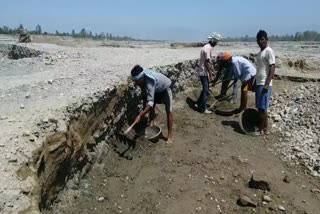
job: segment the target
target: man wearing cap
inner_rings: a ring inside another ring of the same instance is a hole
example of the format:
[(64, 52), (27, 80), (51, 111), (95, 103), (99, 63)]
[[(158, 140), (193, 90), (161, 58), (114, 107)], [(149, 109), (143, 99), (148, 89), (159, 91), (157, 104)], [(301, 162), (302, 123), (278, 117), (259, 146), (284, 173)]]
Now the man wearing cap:
[(209, 82), (214, 79), (213, 78), (213, 71), (212, 67), (210, 63), (210, 60), (212, 56), (212, 51), (213, 49), (222, 38), (221, 34), (213, 33), (214, 34), (207, 38), (209, 40), (207, 44), (202, 47), (200, 54), (200, 62), (198, 72), (198, 76), (201, 82), (202, 86), (202, 90), (200, 95), (197, 101), (197, 105), (199, 112), (209, 114), (213, 112), (209, 110), (208, 110), (206, 104), (207, 106), (207, 102), (209, 94)]
[(147, 104), (143, 111), (136, 117), (135, 122), (138, 123), (144, 115), (150, 112), (149, 117), (151, 121), (154, 119), (155, 104), (164, 104), (167, 116), (167, 126), (168, 128), (167, 143), (172, 144), (172, 126), (173, 122), (172, 109), (172, 92), (170, 88), (171, 84), (171, 80), (167, 77), (161, 73), (149, 70), (145, 70), (140, 66), (136, 64), (131, 71), (131, 77), (135, 84), (135, 85), (139, 86), (142, 90), (146, 90), (147, 96)]
[(260, 121), (259, 131), (258, 135), (265, 134), (269, 134), (268, 125), (268, 115), (267, 111), (270, 97), (272, 89), (272, 80), (274, 75), (275, 69), (275, 56), (274, 52), (268, 45), (268, 37), (266, 31), (261, 30), (256, 34), (257, 43), (261, 50), (257, 56), (257, 69), (256, 86), (257, 84), (256, 91), (256, 107), (259, 111), (260, 117)]
[[(232, 56), (228, 51), (223, 53), (219, 53), (217, 57), (218, 69), (217, 76), (213, 82), (214, 85), (223, 71), (224, 75), (221, 91), (226, 93), (229, 84), (232, 79), (236, 81), (240, 80), (242, 84), (241, 87), (241, 100), (239, 109), (236, 109), (235, 113), (239, 113), (247, 107), (247, 102), (248, 98), (247, 93), (251, 88), (253, 84), (256, 74), (256, 70), (254, 66), (248, 60), (243, 57), (239, 56)], [(236, 94), (237, 87), (234, 86), (233, 90), (233, 94)]]

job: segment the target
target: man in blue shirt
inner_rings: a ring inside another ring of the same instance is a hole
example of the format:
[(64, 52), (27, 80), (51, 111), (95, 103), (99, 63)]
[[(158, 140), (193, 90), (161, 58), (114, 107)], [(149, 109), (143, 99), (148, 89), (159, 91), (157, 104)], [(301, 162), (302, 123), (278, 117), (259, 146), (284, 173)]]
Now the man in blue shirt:
[(144, 70), (141, 66), (137, 65), (131, 70), (131, 77), (135, 84), (135, 85), (139, 86), (142, 90), (146, 90), (147, 94), (147, 104), (143, 111), (136, 117), (135, 122), (138, 123), (144, 115), (150, 112), (150, 119), (153, 120), (155, 106), (158, 102), (158, 104), (164, 104), (167, 116), (167, 126), (168, 128), (167, 143), (172, 144), (172, 126), (173, 122), (172, 109), (172, 92), (170, 88), (171, 84), (171, 80), (167, 77), (161, 73), (149, 70)]
[[(229, 84), (232, 79), (236, 80), (234, 81), (240, 80), (242, 84), (241, 89), (241, 101), (239, 109), (234, 113), (238, 113), (244, 110), (247, 106), (247, 102), (248, 98), (247, 93), (251, 88), (256, 75), (256, 70), (254, 66), (245, 58), (240, 56), (236, 56), (232, 57), (231, 53), (226, 52), (222, 53), (219, 53), (217, 57), (218, 69), (218, 74), (213, 83), (214, 84), (222, 73), (223, 71), (224, 75), (223, 82), (221, 91), (225, 93)], [(236, 83), (233, 89), (233, 93), (236, 95), (237, 91)]]

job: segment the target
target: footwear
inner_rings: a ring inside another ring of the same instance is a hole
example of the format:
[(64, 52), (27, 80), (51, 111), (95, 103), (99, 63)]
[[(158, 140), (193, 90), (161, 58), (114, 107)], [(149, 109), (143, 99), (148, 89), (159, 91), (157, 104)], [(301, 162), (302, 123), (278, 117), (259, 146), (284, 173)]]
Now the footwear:
[(202, 113), (207, 114), (209, 114), (213, 113), (213, 112), (207, 109)]
[(253, 134), (253, 136), (263, 136), (264, 134), (264, 132), (262, 131), (255, 131)]

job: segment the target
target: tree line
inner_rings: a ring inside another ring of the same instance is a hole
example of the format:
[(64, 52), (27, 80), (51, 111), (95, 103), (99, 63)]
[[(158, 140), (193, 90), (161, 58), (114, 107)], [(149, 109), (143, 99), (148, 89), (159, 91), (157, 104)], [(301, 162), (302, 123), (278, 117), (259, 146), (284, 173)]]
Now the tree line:
[[(124, 36), (114, 35), (111, 33), (106, 33), (102, 32), (98, 34), (84, 28), (77, 32), (73, 29), (70, 33), (68, 32), (60, 32), (57, 30), (53, 33), (47, 32), (42, 30), (42, 27), (38, 24), (34, 30), (29, 31), (30, 34), (39, 35), (46, 35), (67, 36), (71, 36), (77, 38), (88, 38), (100, 40), (105, 39), (111, 40), (126, 41), (141, 41), (141, 39), (136, 39), (128, 36)], [(290, 34), (280, 36), (278, 35), (273, 35), (269, 36), (269, 40), (274, 41), (320, 41), (320, 33), (313, 31), (306, 31), (302, 32), (298, 32), (293, 35), (288, 35)], [(224, 41), (231, 42), (241, 41), (242, 42), (252, 42), (256, 41), (256, 38), (251, 36), (246, 35), (242, 37), (228, 37), (224, 39)], [(24, 29), (24, 27), (21, 23), (17, 28), (11, 28), (7, 26), (0, 27), (0, 34), (11, 34), (13, 35), (18, 33), (20, 29)]]
[[(316, 31), (306, 31), (302, 32), (297, 32), (293, 35), (285, 34), (287, 35), (278, 36), (280, 35), (274, 35), (268, 36), (270, 41), (320, 41), (320, 33), (319, 33)], [(224, 41), (235, 42), (235, 41), (248, 42), (252, 42), (256, 41), (256, 37), (251, 37), (247, 35), (246, 36), (240, 37), (228, 37), (224, 39)]]
[[(136, 39), (128, 36), (124, 36), (114, 35), (111, 33), (106, 33), (102, 32), (98, 34), (84, 28), (83, 28), (78, 32), (77, 32), (73, 29), (70, 33), (68, 32), (61, 32), (57, 30), (53, 33), (47, 32), (48, 31), (43, 31), (41, 26), (38, 24), (35, 28), (34, 30), (31, 30), (27, 32), (34, 35), (44, 35), (65, 36), (71, 36), (77, 38), (88, 38), (100, 40), (101, 39), (115, 40), (122, 41), (137, 41), (141, 39)], [(7, 26), (0, 27), (0, 34), (9, 34), (14, 35), (18, 33), (21, 29), (25, 29), (23, 25), (21, 24), (16, 28), (11, 28)]]

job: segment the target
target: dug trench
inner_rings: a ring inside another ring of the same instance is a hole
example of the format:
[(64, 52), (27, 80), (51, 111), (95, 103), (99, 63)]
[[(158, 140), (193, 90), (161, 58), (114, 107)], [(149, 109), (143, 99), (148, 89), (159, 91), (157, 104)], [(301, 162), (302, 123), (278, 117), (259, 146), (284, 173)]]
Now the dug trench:
[[(274, 133), (266, 137), (254, 137), (243, 134), (240, 129), (237, 115), (228, 117), (201, 114), (192, 109), (192, 100), (195, 100), (200, 92), (198, 86), (194, 87), (194, 71), (197, 61), (189, 61), (171, 66), (156, 68), (170, 77), (173, 81), (173, 90), (176, 95), (174, 103), (174, 144), (168, 147), (163, 139), (154, 144), (141, 137), (134, 140), (123, 137), (121, 131), (126, 124), (132, 122), (141, 106), (139, 91), (127, 85), (110, 90), (87, 103), (69, 109), (69, 124), (66, 131), (56, 133), (48, 137), (42, 148), (35, 152), (34, 160), (39, 186), (34, 193), (42, 213), (208, 213), (279, 213), (284, 208), (287, 213), (318, 213), (320, 195), (309, 190), (319, 189), (319, 180), (308, 175), (303, 167), (295, 167), (289, 166), (274, 154), (273, 147), (277, 142), (278, 133)], [(258, 180), (265, 180), (270, 186), (270, 190), (250, 189), (248, 183), (252, 175)], [(279, 80), (274, 83), (274, 91), (288, 90), (302, 83)], [(159, 105), (157, 121), (166, 134), (166, 123), (164, 109)], [(237, 204), (239, 197), (246, 195), (252, 200), (254, 207), (244, 207)], [(232, 105), (224, 101), (217, 107), (222, 110), (235, 108), (239, 103)], [(251, 93), (249, 106), (254, 106), (254, 97)], [(271, 201), (261, 200), (268, 195)], [(212, 94), (217, 94), (219, 89), (215, 88)], [(289, 183), (283, 181), (284, 177), (289, 178)]]

